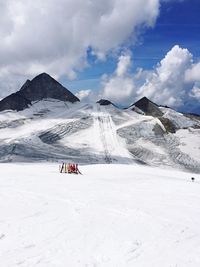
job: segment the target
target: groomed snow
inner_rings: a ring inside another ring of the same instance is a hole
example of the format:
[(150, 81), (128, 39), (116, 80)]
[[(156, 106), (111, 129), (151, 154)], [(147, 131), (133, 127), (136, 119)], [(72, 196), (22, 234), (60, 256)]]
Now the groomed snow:
[(190, 154), (194, 159), (200, 163), (200, 133), (199, 129), (194, 129), (191, 128), (187, 129), (182, 129), (178, 131), (177, 131), (175, 135), (179, 138), (180, 142), (180, 144), (179, 146), (182, 152)]
[[(167, 133), (159, 119), (149, 116), (144, 116), (133, 111), (120, 109), (111, 105), (107, 106), (101, 106), (95, 103), (69, 103), (51, 99), (47, 99), (33, 103), (29, 108), (19, 112), (13, 111), (0, 112), (0, 162), (35, 162), (51, 160), (55, 162), (61, 160), (74, 161), (81, 164), (112, 163), (126, 164), (140, 162), (153, 166), (165, 166), (200, 173), (200, 167), (199, 160), (200, 156), (199, 137), (200, 132), (199, 127), (200, 125), (197, 120), (192, 120), (173, 110), (164, 108), (162, 110), (174, 123), (178, 122), (177, 128), (182, 128), (184, 131), (174, 134)], [(190, 150), (190, 145), (194, 139), (196, 145)], [(194, 125), (186, 131), (184, 128)]]
[[(189, 173), (135, 165), (100, 165), (80, 166), (83, 175), (59, 174), (57, 164), (13, 164), (1, 164), (0, 175), (0, 266), (7, 267), (19, 266), (24, 267), (77, 267), (81, 266), (94, 267), (101, 266), (106, 267), (196, 267), (200, 266), (200, 176)], [(196, 178), (195, 182), (190, 181), (192, 176)]]

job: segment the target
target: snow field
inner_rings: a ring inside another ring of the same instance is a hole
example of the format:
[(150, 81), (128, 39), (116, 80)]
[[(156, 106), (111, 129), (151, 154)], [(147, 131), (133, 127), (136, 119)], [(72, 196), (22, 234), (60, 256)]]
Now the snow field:
[(183, 151), (185, 153), (192, 154), (193, 158), (199, 163), (200, 166), (200, 131), (195, 129), (182, 129), (178, 131), (177, 131), (176, 135), (180, 140), (180, 144), (179, 146), (182, 152)]
[[(171, 170), (147, 167), (136, 165), (98, 165), (80, 166), (83, 175), (59, 174), (58, 169), (58, 164), (15, 164), (1, 164), (0, 173), (0, 256), (1, 266), (9, 267), (17, 266), (26, 267), (30, 266), (47, 267), (85, 266), (90, 267), (98, 266), (141, 267), (151, 266), (156, 267), (164, 266), (196, 267), (200, 266), (200, 229), (199, 225), (200, 217), (200, 175)], [(196, 178), (195, 182), (190, 181), (192, 176)]]
[(107, 106), (101, 106), (95, 103), (80, 103), (72, 104), (51, 99), (47, 99), (42, 101), (34, 102), (32, 106), (20, 112), (10, 111), (0, 113), (0, 162), (23, 162), (56, 161), (60, 160), (69, 161), (73, 161), (84, 164), (111, 163), (127, 164), (138, 162), (154, 166), (165, 166), (200, 173), (200, 144), (199, 140), (200, 132), (197, 120), (192, 120), (175, 111), (170, 109), (162, 108), (165, 117), (169, 118), (177, 127), (183, 129), (177, 130), (176, 134), (165, 133), (165, 129), (159, 119), (149, 116), (144, 116), (133, 111), (127, 110), (119, 109), (111, 105)]

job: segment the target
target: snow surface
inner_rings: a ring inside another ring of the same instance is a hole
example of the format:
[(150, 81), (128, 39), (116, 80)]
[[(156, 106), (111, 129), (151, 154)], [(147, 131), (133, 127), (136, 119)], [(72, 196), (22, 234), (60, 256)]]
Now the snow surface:
[(163, 114), (175, 123), (177, 128), (184, 128), (191, 127), (196, 128), (192, 133), (195, 141), (195, 145), (194, 149), (185, 149), (182, 144), (190, 144), (192, 140), (187, 132), (183, 132), (183, 138), (177, 134), (173, 134), (167, 133), (163, 125), (159, 119), (150, 116), (146, 116), (137, 113), (129, 109), (125, 110), (117, 108), (112, 105), (106, 106), (101, 106), (95, 103), (75, 103), (73, 104), (51, 99), (34, 102), (31, 107), (19, 112), (13, 111), (6, 111), (0, 112), (0, 162), (28, 162), (51, 161), (55, 162), (61, 160), (68, 161), (72, 161), (83, 164), (123, 163), (132, 164), (136, 162), (153, 166), (165, 166), (173, 168), (184, 169), (194, 172), (200, 173), (200, 165), (199, 161), (200, 155), (200, 122), (188, 118), (177, 112), (170, 109), (162, 108)]
[(198, 129), (194, 129), (190, 128), (188, 129), (182, 129), (176, 132), (176, 136), (178, 137), (180, 141), (180, 145), (179, 146), (180, 148), (184, 153), (191, 154), (194, 159), (199, 162), (199, 166), (200, 164), (200, 152), (199, 154), (200, 148), (200, 132)]
[[(30, 267), (34, 266), (43, 267), (84, 267), (130, 267), (161, 267), (200, 267), (200, 176), (195, 174), (136, 165), (91, 165), (80, 166), (83, 175), (59, 174), (58, 169), (58, 164), (39, 163), (25, 164), (3, 163), (0, 170), (0, 265), (4, 267)], [(195, 177), (195, 182), (191, 181), (191, 176)]]
[(163, 117), (170, 119), (177, 128), (182, 128), (195, 126), (197, 123), (197, 122), (189, 118), (188, 118), (181, 113), (178, 112), (172, 109), (168, 108), (160, 107), (161, 111), (164, 112), (164, 116)]

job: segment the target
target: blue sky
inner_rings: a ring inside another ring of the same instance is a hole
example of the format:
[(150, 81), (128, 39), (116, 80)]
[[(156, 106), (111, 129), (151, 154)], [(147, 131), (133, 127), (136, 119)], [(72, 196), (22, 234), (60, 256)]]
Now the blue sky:
[[(138, 41), (133, 45), (128, 45), (128, 46), (132, 52), (133, 63), (130, 68), (134, 71), (139, 67), (145, 69), (152, 69), (165, 55), (173, 46), (178, 44), (183, 48), (187, 48), (193, 55), (195, 61), (200, 58), (200, 0), (186, 0), (181, 2), (177, 1), (163, 2), (160, 7), (160, 13), (154, 27), (149, 29), (150, 28), (143, 29), (141, 34), (138, 37)], [(110, 55), (107, 58), (106, 62), (99, 61), (88, 53), (88, 58), (89, 66), (83, 71), (78, 73), (77, 79), (72, 81), (62, 78), (61, 81), (65, 86), (76, 92), (83, 89), (100, 89), (101, 76), (105, 73), (110, 74), (115, 70), (117, 62), (117, 58)]]

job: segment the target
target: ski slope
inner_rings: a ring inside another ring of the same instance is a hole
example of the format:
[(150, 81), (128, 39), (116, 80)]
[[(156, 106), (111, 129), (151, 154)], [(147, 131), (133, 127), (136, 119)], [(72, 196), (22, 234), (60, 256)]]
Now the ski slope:
[[(36, 163), (26, 164), (1, 164), (0, 173), (0, 265), (6, 267), (64, 267), (68, 266), (79, 267), (108, 267), (112, 266), (119, 267), (147, 267), (151, 266), (158, 267), (200, 267), (200, 229), (199, 225), (200, 217), (200, 176), (195, 174), (136, 165), (121, 165), (116, 164), (80, 166), (83, 175), (59, 174), (58, 169), (58, 164)], [(195, 177), (195, 182), (191, 181), (191, 176)]]
[(77, 103), (73, 104), (51, 99), (47, 99), (41, 101), (35, 102), (31, 107), (19, 112), (13, 111), (8, 111), (0, 112), (0, 162), (16, 162), (67, 161), (85, 164), (121, 163), (132, 164), (136, 162), (153, 166), (164, 166), (168, 168), (175, 168), (200, 173), (200, 122), (186, 117), (179, 113), (170, 109), (162, 108), (163, 116), (170, 120), (176, 125), (177, 129), (176, 134), (168, 133), (159, 119), (151, 116), (146, 116), (137, 113), (129, 109), (125, 110), (117, 108), (112, 105), (104, 106), (94, 103)]
[(106, 163), (120, 162), (121, 163), (132, 163), (133, 159), (131, 155), (126, 147), (125, 143), (117, 134), (116, 128), (115, 124), (114, 124), (111, 116), (105, 107), (98, 105), (94, 105), (93, 108), (94, 112), (92, 113), (94, 121), (94, 125), (93, 125), (95, 133), (95, 136), (99, 136), (96, 139), (100, 141), (101, 148), (100, 152), (104, 154), (104, 158)]

